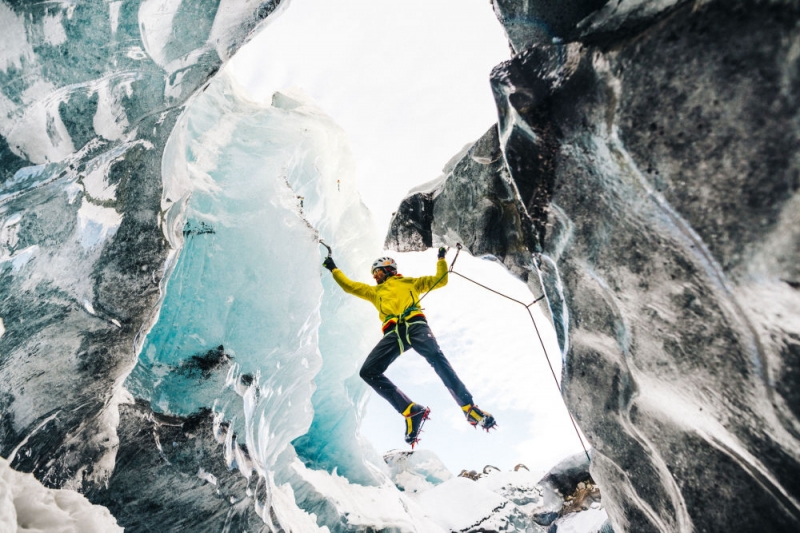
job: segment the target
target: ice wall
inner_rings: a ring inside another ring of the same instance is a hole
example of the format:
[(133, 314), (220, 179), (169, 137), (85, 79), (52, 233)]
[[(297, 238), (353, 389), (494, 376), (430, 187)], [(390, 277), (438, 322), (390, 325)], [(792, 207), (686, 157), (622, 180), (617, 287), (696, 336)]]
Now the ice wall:
[[(603, 487), (615, 531), (795, 531), (800, 523), (800, 497), (793, 482), (800, 468), (797, 382), (798, 327), (798, 177), (798, 9), (792, 2), (678, 2), (666, 1), (609, 2), (587, 16), (549, 24), (545, 4), (495, 1), (495, 9), (518, 53), (493, 71), (492, 82), (498, 107), (499, 126), (466, 153), (443, 185), (403, 201), (387, 241), (404, 244), (429, 238), (434, 246), (455, 232), (473, 247), (498, 254), (524, 274), (529, 261), (516, 259), (512, 236), (534, 229), (528, 252), (537, 257), (548, 294), (565, 296), (549, 303), (566, 355), (563, 377), (565, 398), (594, 448), (592, 475)], [(559, 4), (558, 11), (577, 13), (591, 4), (577, 0)], [(510, 193), (523, 214), (519, 224), (511, 209), (499, 210)], [(425, 218), (411, 207), (424, 203)]]
[(245, 40), (258, 23), (274, 12), (281, 2), (244, 0), (196, 2), (139, 0), (90, 3), (59, 2), (49, 3), (0, 2), (0, 315), (4, 332), (0, 338), (2, 361), (0, 385), (0, 456), (17, 451), (12, 466), (33, 473), (49, 487), (102, 485), (114, 464), (120, 383), (135, 363), (137, 333), (149, 324), (159, 297), (159, 284), (170, 249), (161, 226), (162, 205), (161, 159), (164, 146), (188, 98), (197, 91)]
[(354, 438), (366, 388), (360, 381), (345, 382), (355, 374), (369, 336), (359, 324), (367, 319), (368, 308), (332, 289), (329, 276), (321, 277), (321, 238), (332, 245), (343, 268), (366, 272), (377, 241), (369, 215), (353, 186), (354, 166), (343, 132), (299, 92), (275, 93), (272, 107), (262, 107), (242, 99), (230, 78), (223, 75), (192, 103), (165, 152), (165, 198), (182, 187), (191, 192), (184, 204), (171, 207), (185, 219), (181, 236), (186, 243), (170, 279), (158, 319), (144, 342), (139, 363), (125, 384), (136, 397), (148, 399), (157, 412), (186, 416), (203, 408), (212, 409), (231, 424), (228, 433), (236, 432), (264, 474), (293, 438), (305, 435), (314, 416), (315, 426), (300, 447), (300, 454), (312, 464), (321, 463), (364, 481), (373, 479), (364, 463), (364, 452)]

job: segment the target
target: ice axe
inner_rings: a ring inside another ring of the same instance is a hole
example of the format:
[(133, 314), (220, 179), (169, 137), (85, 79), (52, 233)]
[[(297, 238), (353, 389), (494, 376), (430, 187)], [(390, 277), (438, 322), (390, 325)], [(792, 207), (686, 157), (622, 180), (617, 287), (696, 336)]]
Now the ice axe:
[(324, 241), (320, 239), (319, 242), (322, 245), (327, 249), (328, 253), (327, 257), (332, 257), (332, 251), (331, 247), (327, 245)]

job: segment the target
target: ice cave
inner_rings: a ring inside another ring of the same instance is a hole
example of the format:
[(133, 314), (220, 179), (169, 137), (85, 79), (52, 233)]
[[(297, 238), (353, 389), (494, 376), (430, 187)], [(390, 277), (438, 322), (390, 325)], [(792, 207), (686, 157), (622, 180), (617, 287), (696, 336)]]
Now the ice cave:
[[(391, 5), (360, 0), (341, 5), (323, 0), (138, 0), (0, 3), (0, 532), (467, 532), (586, 533), (797, 532), (800, 523), (800, 315), (800, 4), (789, 0), (448, 0)], [(402, 439), (406, 423), (358, 374), (366, 356), (383, 335), (374, 307), (343, 292), (322, 264), (328, 253), (346, 275), (367, 284), (373, 259), (390, 254), (408, 276), (433, 275), (440, 247), (450, 270), (447, 286), (425, 295), (424, 312), (444, 352), (479, 404), (497, 415), (497, 431), (476, 431), (423, 358), (404, 354), (386, 373), (411, 396), (424, 398), (432, 414), (413, 450)], [(300, 64), (315, 78), (304, 85), (292, 77)], [(353, 109), (381, 127), (353, 123)]]

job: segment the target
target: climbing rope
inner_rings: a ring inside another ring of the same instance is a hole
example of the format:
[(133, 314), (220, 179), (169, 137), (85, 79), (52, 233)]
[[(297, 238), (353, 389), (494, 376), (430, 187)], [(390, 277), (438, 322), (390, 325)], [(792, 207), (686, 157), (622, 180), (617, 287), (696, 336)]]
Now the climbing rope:
[[(546, 359), (548, 365), (562, 401), (567, 409), (567, 413), (577, 436), (586, 455), (588, 460), (591, 461), (588, 451), (576, 423), (565, 402), (560, 384), (558, 380), (538, 327), (531, 311), (532, 306), (545, 298), (544, 294), (528, 304), (500, 292), (478, 282), (458, 272), (454, 271), (454, 265), (463, 246), (459, 243), (457, 246), (457, 252), (452, 262), (448, 272), (456, 275), (478, 286), (491, 292), (521, 305), (526, 309), (531, 320)], [(442, 276), (431, 288), (431, 290), (439, 283), (444, 276)], [(420, 298), (420, 301), (428, 294), (427, 293)]]

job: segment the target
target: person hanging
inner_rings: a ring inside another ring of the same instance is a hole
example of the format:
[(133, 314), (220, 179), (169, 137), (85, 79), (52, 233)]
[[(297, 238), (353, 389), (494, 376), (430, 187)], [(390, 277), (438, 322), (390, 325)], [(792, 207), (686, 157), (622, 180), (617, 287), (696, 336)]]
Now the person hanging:
[(430, 408), (412, 401), (384, 374), (387, 369), (405, 350), (412, 348), (427, 360), (461, 408), (468, 422), (473, 426), (488, 430), (496, 426), (495, 417), (475, 405), (472, 396), (455, 372), (440, 348), (419, 305), (420, 295), (447, 285), (448, 271), (445, 259), (446, 249), (441, 247), (438, 254), (436, 275), (415, 278), (405, 277), (397, 272), (397, 263), (390, 257), (381, 257), (372, 264), (372, 275), (376, 282), (375, 286), (351, 280), (337, 267), (329, 254), (322, 264), (331, 272), (335, 281), (345, 292), (371, 302), (378, 309), (384, 335), (366, 358), (360, 371), (360, 377), (405, 417), (405, 441), (413, 447), (419, 440), (419, 436), (423, 423), (429, 418)]

